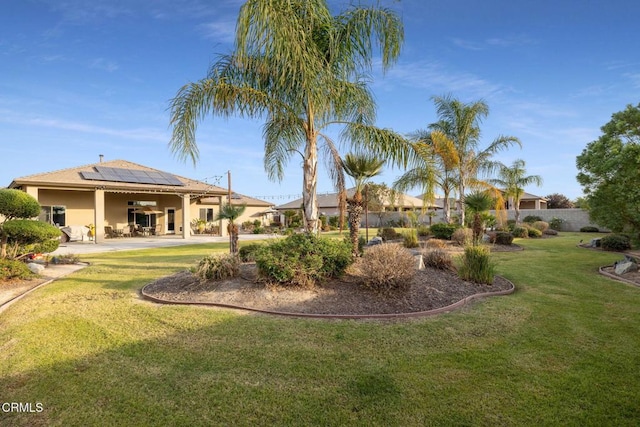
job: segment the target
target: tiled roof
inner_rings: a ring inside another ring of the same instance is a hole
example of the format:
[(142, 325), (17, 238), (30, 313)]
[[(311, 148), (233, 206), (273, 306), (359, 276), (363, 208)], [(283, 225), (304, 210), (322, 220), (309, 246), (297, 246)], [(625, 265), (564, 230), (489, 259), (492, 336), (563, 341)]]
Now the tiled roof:
[[(318, 209), (338, 208), (338, 193), (326, 193), (324, 194), (318, 194), (317, 199)], [(413, 207), (417, 208), (421, 208), (423, 204), (423, 200), (406, 194), (400, 194), (396, 204), (396, 206), (401, 206), (404, 208), (409, 208)], [(276, 206), (277, 211), (278, 210), (299, 209), (302, 204), (302, 198), (300, 198), (282, 205)], [(351, 188), (347, 190), (347, 197), (353, 197), (356, 188)], [(391, 206), (389, 199), (383, 204), (387, 207)]]

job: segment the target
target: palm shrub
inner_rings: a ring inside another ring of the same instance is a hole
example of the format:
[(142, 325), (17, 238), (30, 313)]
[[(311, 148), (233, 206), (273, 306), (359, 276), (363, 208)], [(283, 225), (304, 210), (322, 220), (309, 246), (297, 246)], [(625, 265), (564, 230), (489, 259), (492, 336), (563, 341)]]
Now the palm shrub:
[(484, 230), (484, 226), (482, 214), (490, 209), (494, 203), (494, 199), (486, 192), (474, 192), (474, 193), (467, 195), (464, 201), (466, 208), (473, 214), (472, 229), (473, 230), (472, 237), (473, 245), (478, 245), (483, 234)]
[(490, 250), (485, 246), (466, 246), (464, 254), (461, 258), (461, 262), (458, 268), (458, 274), (461, 279), (481, 284), (492, 284), (495, 274), (496, 267), (490, 258)]
[(601, 246), (603, 250), (612, 251), (622, 251), (631, 249), (631, 244), (630, 239), (627, 235), (621, 234), (610, 234), (601, 238)]
[(325, 238), (319, 238), (311, 234), (306, 233), (302, 234), (294, 234), (284, 239), (264, 245), (255, 252), (255, 259), (259, 274), (268, 281), (274, 283), (306, 287), (312, 287), (324, 278), (341, 276), (349, 265), (353, 262), (351, 245), (347, 242)]
[(226, 204), (221, 207), (215, 219), (216, 221), (223, 220), (228, 220), (228, 224), (227, 228), (230, 240), (230, 254), (238, 254), (238, 227), (234, 221), (240, 217), (244, 212), (246, 208), (246, 205), (236, 205)]
[(362, 284), (366, 287), (382, 294), (389, 294), (400, 291), (405, 291), (409, 289), (413, 278), (416, 272), (416, 262), (412, 253), (400, 245), (394, 244), (384, 244), (371, 247), (364, 254), (359, 264), (359, 268), (361, 272)]
[(208, 280), (223, 280), (239, 276), (240, 258), (235, 254), (214, 254), (205, 257), (199, 261), (195, 269), (194, 274), (201, 282), (205, 282)]

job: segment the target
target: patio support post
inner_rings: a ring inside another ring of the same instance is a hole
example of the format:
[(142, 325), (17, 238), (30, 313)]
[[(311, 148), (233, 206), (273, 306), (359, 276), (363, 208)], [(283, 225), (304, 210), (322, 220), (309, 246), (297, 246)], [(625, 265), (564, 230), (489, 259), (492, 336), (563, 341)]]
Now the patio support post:
[(190, 194), (184, 194), (182, 200), (182, 239), (190, 239), (190, 220), (191, 222), (190, 215), (190, 201), (191, 199)]
[(105, 195), (103, 189), (95, 189), (94, 196), (94, 225), (95, 235), (93, 238), (95, 243), (103, 241), (104, 237), (105, 211)]

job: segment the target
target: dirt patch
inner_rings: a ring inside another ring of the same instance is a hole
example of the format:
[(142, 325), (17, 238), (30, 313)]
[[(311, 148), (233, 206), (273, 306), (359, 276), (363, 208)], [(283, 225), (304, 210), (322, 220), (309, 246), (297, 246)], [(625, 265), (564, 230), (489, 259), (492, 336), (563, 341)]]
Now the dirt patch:
[(511, 290), (513, 286), (509, 281), (501, 277), (496, 277), (492, 285), (484, 285), (467, 282), (460, 279), (453, 272), (431, 269), (419, 270), (414, 278), (408, 291), (392, 295), (383, 296), (360, 285), (357, 273), (350, 271), (342, 278), (329, 280), (312, 289), (291, 289), (280, 286), (270, 286), (257, 280), (257, 270), (254, 264), (243, 264), (241, 268), (241, 277), (223, 281), (200, 283), (191, 273), (186, 271), (162, 278), (148, 285), (143, 289), (146, 295), (163, 300), (182, 303), (210, 303), (262, 310), (294, 313), (332, 315), (357, 315), (390, 314), (423, 312), (449, 306), (473, 295)]

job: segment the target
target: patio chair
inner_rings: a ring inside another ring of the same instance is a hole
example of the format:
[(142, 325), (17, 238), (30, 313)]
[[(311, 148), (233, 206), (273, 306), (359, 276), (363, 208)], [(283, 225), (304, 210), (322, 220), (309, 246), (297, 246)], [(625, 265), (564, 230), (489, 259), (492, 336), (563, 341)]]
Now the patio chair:
[(113, 238), (117, 237), (116, 233), (114, 231), (112, 226), (105, 226), (104, 229), (105, 238)]

